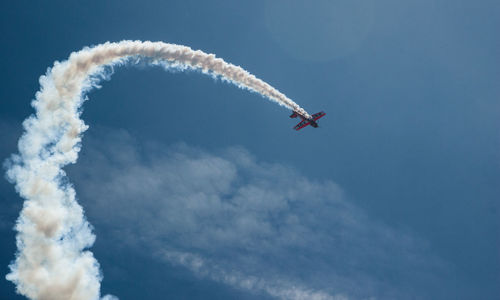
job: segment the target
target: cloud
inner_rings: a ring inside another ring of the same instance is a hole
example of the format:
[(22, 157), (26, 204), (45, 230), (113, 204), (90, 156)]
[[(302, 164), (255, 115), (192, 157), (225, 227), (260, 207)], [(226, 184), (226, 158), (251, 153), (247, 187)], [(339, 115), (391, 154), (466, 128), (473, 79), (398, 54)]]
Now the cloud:
[(70, 171), (83, 204), (97, 228), (112, 233), (114, 241), (142, 251), (147, 248), (159, 260), (186, 267), (196, 274), (257, 294), (263, 293), (282, 299), (363, 299), (371, 297), (390, 299), (407, 299), (424, 298), (429, 291), (437, 290), (449, 271), (447, 266), (431, 252), (426, 242), (407, 232), (391, 228), (375, 220), (347, 200), (341, 188), (333, 182), (312, 180), (288, 166), (260, 161), (243, 148), (235, 147), (212, 153), (182, 144), (167, 147), (159, 144), (140, 145), (126, 131), (108, 131), (100, 129), (100, 138), (90, 137), (82, 153), (81, 162)]
[(215, 262), (203, 258), (199, 255), (185, 252), (170, 251), (168, 250), (164, 252), (164, 258), (171, 263), (183, 266), (200, 275), (206, 276), (212, 279), (238, 288), (255, 291), (263, 291), (270, 295), (283, 299), (334, 300), (341, 300), (348, 299), (342, 295), (331, 296), (327, 292), (310, 290), (306, 287), (302, 286), (278, 279), (272, 280), (267, 280), (264, 278), (253, 275), (246, 275), (239, 271), (232, 270), (228, 270)]

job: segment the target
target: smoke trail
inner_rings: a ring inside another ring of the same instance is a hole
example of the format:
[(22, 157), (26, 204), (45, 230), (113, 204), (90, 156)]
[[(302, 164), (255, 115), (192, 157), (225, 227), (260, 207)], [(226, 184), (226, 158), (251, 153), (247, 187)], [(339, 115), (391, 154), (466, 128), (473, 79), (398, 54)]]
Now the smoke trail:
[(122, 63), (128, 58), (135, 56), (148, 57), (155, 63), (170, 63), (178, 66), (201, 70), (206, 73), (221, 77), (241, 87), (257, 92), (281, 105), (309, 116), (302, 108), (271, 86), (242, 69), (210, 54), (184, 46), (157, 42), (124, 41), (117, 43), (107, 43), (72, 53), (67, 61), (54, 63), (53, 68), (48, 70), (46, 75), (40, 77), (41, 88), (32, 104), (37, 112), (25, 120), (23, 124), (25, 131), (18, 144), (19, 154), (13, 155), (8, 163), (7, 177), (14, 183), (19, 194), (26, 200), (16, 225), (18, 253), (15, 262), (10, 265), (11, 272), (6, 277), (17, 285), (17, 291), (31, 299), (75, 299), (99, 299), (101, 277), (98, 263), (91, 252), (87, 250), (95, 241), (90, 224), (85, 219), (82, 207), (77, 203), (74, 189), (67, 181), (62, 167), (77, 160), (82, 133), (88, 128), (80, 118), (80, 108), (84, 100), (84, 94), (97, 85), (97, 76), (104, 74), (104, 67)]

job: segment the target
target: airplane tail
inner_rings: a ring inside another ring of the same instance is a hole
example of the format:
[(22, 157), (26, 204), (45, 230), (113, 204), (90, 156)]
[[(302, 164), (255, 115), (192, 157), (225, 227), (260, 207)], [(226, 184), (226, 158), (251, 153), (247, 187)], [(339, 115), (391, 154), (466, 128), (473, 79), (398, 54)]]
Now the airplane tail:
[(290, 115), (290, 118), (296, 118), (298, 115), (295, 111)]

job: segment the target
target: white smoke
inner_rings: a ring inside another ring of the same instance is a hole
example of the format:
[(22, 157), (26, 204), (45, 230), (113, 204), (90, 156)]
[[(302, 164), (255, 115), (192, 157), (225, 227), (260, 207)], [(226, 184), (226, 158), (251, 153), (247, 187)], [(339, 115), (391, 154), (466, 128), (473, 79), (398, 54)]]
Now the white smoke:
[[(84, 100), (84, 94), (97, 85), (97, 77), (104, 74), (104, 67), (123, 63), (126, 59), (136, 56), (150, 58), (153, 64), (168, 64), (184, 68), (196, 69), (222, 78), (241, 87), (251, 90), (290, 109), (309, 115), (295, 103), (277, 90), (240, 67), (228, 63), (212, 54), (197, 51), (185, 46), (157, 42), (124, 41), (116, 43), (107, 43), (72, 53), (67, 61), (57, 62), (40, 79), (41, 88), (32, 104), (37, 113), (24, 121), (25, 132), (18, 143), (19, 154), (12, 156), (7, 173), (9, 179), (16, 184), (17, 191), (26, 200), (16, 225), (18, 253), (15, 262), (9, 266), (11, 271), (6, 278), (15, 283), (19, 293), (31, 299), (49, 300), (68, 299), (77, 300), (99, 299), (101, 277), (98, 263), (91, 252), (87, 250), (95, 241), (90, 224), (85, 219), (82, 207), (77, 203), (74, 189), (67, 181), (63, 169), (65, 165), (76, 162), (80, 148), (81, 134), (88, 128), (80, 118), (80, 108)], [(102, 299), (112, 299), (111, 295)]]

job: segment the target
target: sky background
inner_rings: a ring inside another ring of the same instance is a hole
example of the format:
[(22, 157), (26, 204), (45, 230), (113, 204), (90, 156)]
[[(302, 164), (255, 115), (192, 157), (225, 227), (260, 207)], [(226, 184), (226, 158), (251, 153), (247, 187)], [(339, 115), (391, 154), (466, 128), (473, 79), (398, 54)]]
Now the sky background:
[[(122, 299), (273, 299), (277, 298), (390, 299), (500, 299), (500, 93), (499, 52), (500, 4), (496, 1), (429, 0), (243, 1), (33, 1), (1, 1), (0, 6), (0, 79), (0, 158), (3, 162), (16, 148), (23, 120), (33, 112), (30, 103), (39, 87), (38, 78), (57, 60), (65, 60), (72, 51), (107, 41), (130, 39), (161, 41), (182, 44), (211, 53), (240, 66), (279, 89), (311, 113), (326, 111), (318, 129), (291, 130), (297, 121), (288, 119), (290, 112), (259, 96), (195, 72), (177, 73), (141, 66), (117, 68), (111, 80), (102, 83), (102, 88), (91, 92), (82, 116), (89, 126), (78, 163), (65, 168), (98, 238), (92, 249), (103, 272), (102, 293), (115, 295)], [(4, 178), (0, 182), (0, 299), (25, 299), (15, 293), (15, 286), (3, 278), (15, 253), (14, 225), (23, 201)]]

